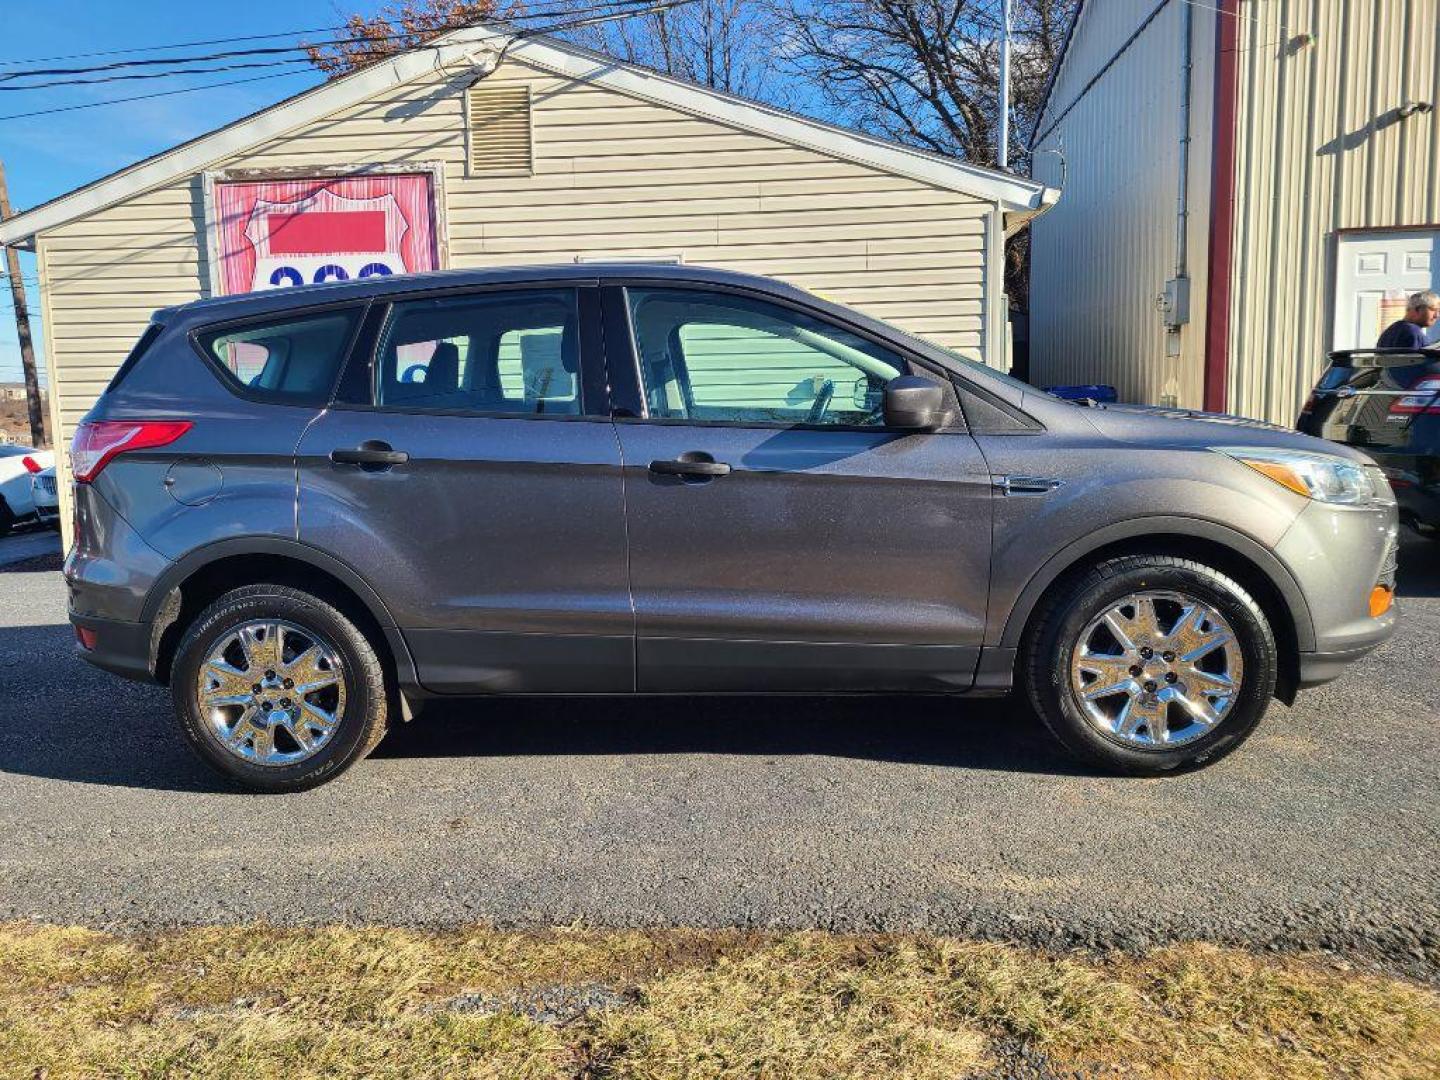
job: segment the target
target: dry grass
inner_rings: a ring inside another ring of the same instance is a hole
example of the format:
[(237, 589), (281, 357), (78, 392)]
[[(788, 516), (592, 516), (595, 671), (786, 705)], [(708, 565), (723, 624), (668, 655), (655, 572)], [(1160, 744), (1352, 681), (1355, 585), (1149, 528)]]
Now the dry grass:
[(1399, 981), (1344, 972), (1298, 959), (1275, 959), (1204, 946), (1173, 947), (1141, 957), (1060, 956), (942, 938), (678, 931), (506, 933), (480, 930), (433, 934), (395, 929), (280, 930), (259, 926), (198, 929), (145, 937), (119, 937), (73, 928), (0, 925), (0, 1077), (232, 1077), (759, 1078), (958, 1078), (996, 1069), (996, 1055), (1027, 1046), (1059, 1076), (1078, 1068), (1124, 1077), (1440, 1077), (1440, 994)]

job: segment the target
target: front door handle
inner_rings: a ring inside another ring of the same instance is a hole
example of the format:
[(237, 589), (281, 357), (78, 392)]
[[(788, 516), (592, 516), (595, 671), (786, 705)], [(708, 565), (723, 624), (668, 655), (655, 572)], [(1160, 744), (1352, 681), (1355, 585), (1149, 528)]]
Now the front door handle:
[(334, 464), (350, 464), (374, 468), (386, 468), (408, 462), (409, 456), (408, 452), (395, 450), (387, 443), (376, 440), (368, 440), (355, 448), (338, 448), (331, 451), (329, 458)]
[(1061, 478), (1021, 475), (1004, 475), (993, 477), (992, 486), (1006, 496), (1029, 495), (1044, 495), (1062, 486), (1064, 482)]
[(713, 478), (727, 475), (733, 470), (728, 463), (714, 461), (712, 456), (702, 451), (687, 452), (672, 460), (652, 460), (648, 467), (651, 472), (662, 475), (688, 477)]

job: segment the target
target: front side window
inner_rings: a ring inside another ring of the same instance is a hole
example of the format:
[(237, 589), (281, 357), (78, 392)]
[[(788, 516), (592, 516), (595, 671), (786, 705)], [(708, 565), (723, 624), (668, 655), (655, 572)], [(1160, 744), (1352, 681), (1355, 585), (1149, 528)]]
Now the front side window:
[(400, 302), (394, 306), (378, 352), (376, 402), (381, 407), (530, 415), (579, 415), (581, 410), (577, 300), (575, 290), (510, 290)]
[(855, 334), (786, 307), (735, 295), (697, 290), (632, 289), (628, 291), (637, 354), (649, 413), (654, 418), (795, 424), (882, 425), (885, 383), (905, 372), (901, 357)]
[(360, 315), (360, 308), (354, 307), (308, 315), (277, 317), (275, 321), (251, 323), (241, 327), (202, 332), (197, 336), (202, 349), (211, 356), (232, 381), (251, 393), (271, 400), (294, 404), (323, 404), (328, 400)]

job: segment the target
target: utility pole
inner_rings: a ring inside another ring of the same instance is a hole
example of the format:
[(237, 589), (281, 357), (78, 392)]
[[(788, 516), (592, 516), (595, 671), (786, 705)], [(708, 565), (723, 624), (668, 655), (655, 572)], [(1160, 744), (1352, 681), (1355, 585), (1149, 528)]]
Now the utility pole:
[(1009, 126), (1011, 94), (1010, 88), (1011, 44), (1011, 0), (1001, 0), (1003, 28), (1001, 41), (1000, 62), (999, 117), (997, 143), (997, 164), (1000, 169), (1008, 169), (1008, 156)]
[[(6, 271), (10, 284), (25, 382), (32, 442), (37, 448), (46, 445), (45, 428), (25, 288), (21, 276), (18, 254), (15, 248), (7, 245), (5, 249)], [(3, 163), (0, 161), (0, 223), (12, 217)]]

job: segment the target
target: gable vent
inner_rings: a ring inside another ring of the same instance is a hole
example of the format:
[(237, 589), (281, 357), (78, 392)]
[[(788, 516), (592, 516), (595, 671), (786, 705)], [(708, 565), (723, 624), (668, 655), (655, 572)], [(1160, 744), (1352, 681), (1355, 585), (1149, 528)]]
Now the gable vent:
[(474, 85), (467, 92), (467, 134), (469, 175), (478, 176), (528, 173), (532, 171), (533, 158), (530, 85), (511, 87)]

